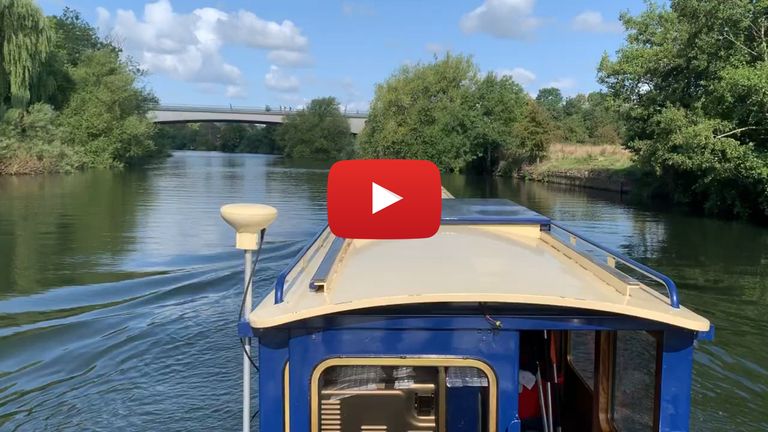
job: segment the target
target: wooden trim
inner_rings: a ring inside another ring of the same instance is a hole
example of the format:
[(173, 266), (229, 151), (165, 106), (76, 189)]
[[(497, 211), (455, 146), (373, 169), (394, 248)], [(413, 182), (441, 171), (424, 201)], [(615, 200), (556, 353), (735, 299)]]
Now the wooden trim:
[(615, 355), (616, 331), (599, 331), (596, 339), (595, 384), (595, 402), (593, 410), (593, 432), (611, 432), (616, 431), (612, 423), (610, 414), (613, 385), (613, 376)]
[(497, 380), (494, 370), (485, 362), (473, 359), (449, 357), (406, 357), (402, 358), (384, 357), (340, 357), (327, 359), (316, 366), (312, 374), (310, 384), (310, 423), (312, 432), (319, 432), (319, 380), (323, 372), (331, 366), (378, 366), (449, 367), (453, 366), (462, 367), (473, 367), (485, 373), (488, 379), (489, 408), (488, 417), (488, 432), (497, 432), (497, 424), (498, 395)]
[(284, 410), (283, 408), (284, 416), (284, 428), (285, 432), (290, 432), (290, 389), (289, 366), (289, 361), (285, 363), (283, 376), (284, 380)]
[(594, 372), (598, 356), (596, 351), (599, 334), (596, 330), (585, 331), (593, 334), (593, 378), (591, 387), (587, 384), (585, 379), (573, 364), (571, 353), (571, 335), (577, 331), (564, 331), (560, 332), (563, 336), (564, 361), (560, 362), (562, 366), (563, 386), (563, 397), (560, 404), (560, 416), (563, 430), (592, 431), (594, 422), (593, 415), (595, 404), (595, 377)]
[[(644, 331), (656, 341), (655, 347), (656, 352), (654, 376), (653, 413), (653, 430), (658, 430), (660, 422), (660, 410), (661, 378), (662, 362), (663, 334), (659, 332)], [(610, 362), (610, 367), (611, 377), (607, 394), (607, 403), (600, 415), (605, 417), (607, 423), (602, 430), (606, 432), (619, 432), (615, 424), (613, 416), (613, 385), (615, 370), (616, 342), (617, 332), (613, 331), (612, 334), (611, 348), (612, 354)], [(644, 330), (626, 330), (629, 331), (642, 331)]]

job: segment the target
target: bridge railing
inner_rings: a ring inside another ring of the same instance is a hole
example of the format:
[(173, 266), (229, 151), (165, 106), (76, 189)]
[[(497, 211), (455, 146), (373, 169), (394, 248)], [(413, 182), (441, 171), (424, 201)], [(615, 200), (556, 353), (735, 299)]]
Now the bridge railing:
[[(289, 114), (302, 111), (304, 110), (286, 106), (279, 105), (277, 106), (265, 105), (264, 108), (258, 107), (232, 106), (234, 105), (225, 106), (207, 105), (196, 105), (174, 104), (172, 105), (163, 104), (153, 105), (150, 109), (154, 111), (169, 111), (202, 112), (232, 113), (253, 114)], [(355, 117), (364, 118), (368, 116), (368, 111), (354, 110), (347, 110), (342, 107), (340, 109), (342, 114), (348, 117)]]

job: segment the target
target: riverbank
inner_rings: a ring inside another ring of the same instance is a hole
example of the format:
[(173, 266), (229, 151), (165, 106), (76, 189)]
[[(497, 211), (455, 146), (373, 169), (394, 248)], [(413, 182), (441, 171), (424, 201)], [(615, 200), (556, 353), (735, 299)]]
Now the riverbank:
[(521, 170), (519, 175), (524, 179), (549, 183), (626, 193), (632, 190), (637, 178), (638, 169), (632, 160), (631, 153), (622, 147), (614, 145), (603, 145), (569, 144), (558, 143), (550, 146), (546, 157), (539, 162), (525, 167)]

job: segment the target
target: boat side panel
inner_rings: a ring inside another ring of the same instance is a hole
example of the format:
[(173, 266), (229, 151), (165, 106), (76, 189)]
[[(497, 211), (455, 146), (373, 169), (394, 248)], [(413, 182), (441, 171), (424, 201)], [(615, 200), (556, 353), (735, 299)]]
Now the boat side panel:
[(666, 432), (688, 431), (690, 414), (693, 355), (694, 332), (679, 330), (670, 330), (665, 332), (663, 337), (661, 381), (661, 397), (659, 409), (659, 431)]
[(311, 429), (310, 408), (311, 377), (315, 368), (325, 360), (346, 356), (367, 357), (416, 357), (439, 356), (469, 358), (485, 362), (493, 369), (498, 380), (497, 431), (520, 432), (520, 424), (517, 416), (518, 396), (518, 363), (519, 333), (515, 331), (502, 331), (482, 329), (445, 331), (441, 329), (425, 330), (350, 329), (342, 330), (330, 330), (311, 332), (295, 330), (290, 342), (290, 390), (291, 432), (306, 432)]
[(270, 330), (261, 333), (258, 340), (259, 345), (259, 394), (264, 396), (259, 397), (259, 408), (260, 430), (266, 432), (282, 432), (286, 430), (284, 422), (287, 414), (284, 410), (284, 398), (277, 395), (284, 395), (284, 387), (285, 369), (288, 363), (289, 353), (288, 349), (289, 332), (285, 330)]

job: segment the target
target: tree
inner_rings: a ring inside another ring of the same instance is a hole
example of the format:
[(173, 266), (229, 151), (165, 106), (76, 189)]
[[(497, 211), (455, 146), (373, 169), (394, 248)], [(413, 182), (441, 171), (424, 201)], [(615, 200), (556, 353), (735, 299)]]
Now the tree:
[(553, 119), (558, 120), (562, 119), (565, 100), (560, 89), (553, 87), (549, 87), (547, 88), (542, 88), (539, 90), (535, 99), (550, 115)]
[(53, 46), (53, 51), (60, 53), (63, 61), (68, 66), (77, 66), (86, 54), (102, 49), (112, 49), (118, 51), (118, 49), (109, 43), (102, 40), (99, 36), (96, 28), (83, 19), (79, 12), (66, 6), (60, 16), (52, 16), (48, 18), (50, 27), (52, 28), (55, 36)]
[(248, 132), (246, 126), (240, 123), (234, 123), (230, 124), (227, 124), (221, 129), (219, 137), (219, 147), (220, 151), (230, 153), (236, 152), (243, 142)]
[(599, 66), (598, 79), (621, 105), (628, 140), (627, 147), (637, 155), (640, 163), (657, 173), (661, 185), (678, 201), (702, 208), (709, 213), (728, 215), (768, 217), (768, 132), (766, 115), (768, 104), (768, 1), (672, 0), (668, 7), (649, 3), (646, 10), (637, 16), (622, 14), (621, 19), (627, 31), (626, 41), (613, 60), (605, 54)]
[(470, 111), (472, 104), (472, 93), (478, 79), (478, 69), (468, 57), (447, 54), (443, 59), (427, 65), (404, 66), (384, 83), (377, 85), (365, 127), (359, 137), (359, 145), (363, 155), (372, 158), (384, 158), (428, 159), (434, 162), (444, 171), (458, 171), (480, 155), (480, 150), (469, 145), (466, 132), (474, 128)]
[(285, 122), (277, 133), (277, 142), (284, 150), (285, 157), (308, 159), (335, 160), (351, 156), (353, 149), (353, 141), (348, 122), (339, 110), (339, 102), (333, 97), (325, 97), (312, 100), (305, 109), (288, 116)]
[(60, 119), (64, 132), (66, 142), (78, 147), (87, 158), (89, 166), (100, 167), (117, 167), (137, 162), (155, 154), (156, 148), (152, 141), (154, 126), (147, 118), (148, 104), (153, 101), (153, 96), (135, 85), (137, 78), (126, 64), (120, 61), (116, 51), (109, 49), (102, 49), (85, 55), (79, 64), (71, 70), (75, 89), (66, 108), (62, 112)]
[(553, 125), (549, 113), (533, 100), (527, 100), (522, 120), (516, 123), (515, 128), (515, 134), (517, 141), (517, 145), (505, 148), (507, 159), (525, 164), (535, 162), (540, 158), (545, 155), (552, 140)]
[(492, 173), (503, 156), (515, 147), (520, 147), (520, 142), (515, 134), (516, 126), (523, 116), (528, 97), (521, 86), (508, 76), (499, 77), (494, 74), (487, 74), (478, 84), (474, 92), (475, 108), (472, 113), (475, 129), (470, 145), (477, 148), (481, 151), (481, 158), (484, 162), (484, 166), (481, 172)]
[(0, 0), (0, 112), (3, 106), (8, 106), (25, 108), (30, 101), (40, 101), (49, 94), (38, 90), (52, 90), (43, 86), (33, 86), (42, 65), (45, 61), (52, 44), (52, 34), (41, 10), (32, 0)]
[(270, 125), (264, 126), (251, 126), (237, 151), (245, 153), (276, 154), (281, 154), (281, 149), (277, 142), (276, 132), (280, 127)]
[(466, 56), (447, 54), (432, 63), (403, 67), (382, 84), (378, 84), (365, 127), (358, 140), (363, 156), (373, 158), (403, 158), (432, 160), (442, 171), (460, 171), (472, 164), (481, 171), (492, 172), (498, 163), (501, 149), (514, 145), (514, 125), (521, 117), (527, 96), (521, 87), (510, 78), (489, 74), (480, 78), (477, 66)]

